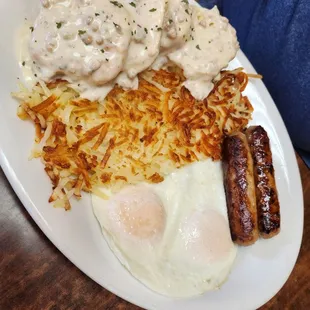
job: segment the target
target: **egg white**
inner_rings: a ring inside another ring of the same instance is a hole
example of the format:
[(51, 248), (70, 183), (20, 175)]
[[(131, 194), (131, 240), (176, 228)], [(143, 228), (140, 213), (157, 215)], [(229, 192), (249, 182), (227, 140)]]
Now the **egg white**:
[(158, 184), (141, 184), (134, 186), (129, 186), (113, 196), (106, 190), (102, 189), (109, 198), (105, 200), (95, 195), (92, 198), (94, 212), (100, 224), (105, 238), (113, 252), (130, 273), (148, 287), (157, 292), (170, 297), (189, 297), (199, 295), (209, 290), (218, 288), (226, 279), (232, 267), (236, 254), (236, 248), (231, 239), (229, 228), (221, 165), (220, 163), (207, 160), (186, 166), (167, 176), (163, 182)]

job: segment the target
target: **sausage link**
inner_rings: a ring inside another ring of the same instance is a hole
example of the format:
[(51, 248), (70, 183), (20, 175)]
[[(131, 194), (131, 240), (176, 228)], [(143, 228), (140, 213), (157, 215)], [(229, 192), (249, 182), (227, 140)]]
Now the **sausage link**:
[(252, 245), (258, 238), (258, 233), (257, 216), (255, 192), (253, 172), (253, 162), (246, 137), (243, 133), (239, 132), (224, 139), (223, 148), (223, 159), (224, 181), (231, 234), (233, 241), (240, 245)]
[(275, 181), (273, 164), (272, 159), (272, 155), (270, 147), (269, 138), (263, 127), (259, 126), (252, 126), (247, 129), (246, 134), (252, 155), (254, 166), (254, 178), (256, 186), (256, 196), (258, 219), (258, 224), (260, 235), (264, 238), (271, 238), (280, 232), (280, 207), (276, 185)]

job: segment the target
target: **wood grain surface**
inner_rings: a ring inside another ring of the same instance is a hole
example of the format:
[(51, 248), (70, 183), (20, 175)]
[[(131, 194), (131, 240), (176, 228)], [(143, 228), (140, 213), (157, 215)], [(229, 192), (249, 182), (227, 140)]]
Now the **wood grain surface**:
[[(0, 310), (21, 309), (118, 309), (138, 310), (139, 308), (117, 297), (104, 289), (86, 276), (58, 251), (39, 229), (24, 208), (16, 196), (0, 170), (0, 179), (2, 190), (0, 214), (1, 225), (0, 238), (0, 273), (1, 277), (0, 288)], [(274, 309), (293, 309), (299, 310), (310, 309), (310, 172), (298, 156), (298, 162), (301, 173), (305, 205), (305, 217), (303, 243), (297, 263), (288, 281), (277, 295), (259, 310)], [(258, 283), (258, 287), (265, 283)]]

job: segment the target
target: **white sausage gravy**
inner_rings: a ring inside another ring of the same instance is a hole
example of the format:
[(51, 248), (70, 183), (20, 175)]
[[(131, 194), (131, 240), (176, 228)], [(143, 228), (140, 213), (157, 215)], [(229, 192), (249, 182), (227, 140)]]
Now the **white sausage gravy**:
[(137, 74), (151, 67), (158, 69), (169, 60), (182, 68), (187, 79), (184, 84), (196, 99), (205, 99), (213, 87), (212, 80), (235, 56), (239, 47), (235, 31), (226, 18), (222, 17), (215, 6), (211, 11), (191, 4), (186, 0), (136, 0), (130, 1), (90, 0), (41, 0), (41, 10), (32, 27), (28, 27), (28, 40), (21, 38), (20, 42), (26, 42), (25, 53), (20, 52), (21, 57), (28, 55), (21, 63), (31, 70), (24, 70), (25, 79), (29, 80), (30, 71), (38, 78), (46, 82), (61, 78), (70, 82), (72, 87), (80, 91), (82, 97), (92, 100), (102, 100), (116, 83), (125, 88), (138, 88)]

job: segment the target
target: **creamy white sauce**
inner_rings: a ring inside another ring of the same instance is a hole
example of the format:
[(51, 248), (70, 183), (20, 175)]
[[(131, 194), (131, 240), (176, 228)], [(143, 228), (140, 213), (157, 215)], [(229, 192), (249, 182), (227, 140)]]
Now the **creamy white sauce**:
[(34, 73), (32, 69), (33, 65), (33, 61), (29, 52), (28, 44), (30, 40), (31, 36), (31, 30), (32, 25), (28, 22), (27, 21), (19, 28), (17, 37), (16, 38), (16, 46), (18, 58), (19, 65), (21, 69), (25, 82), (26, 86), (31, 89), (37, 82), (38, 80)]
[(81, 84), (87, 85), (91, 88), (103, 85), (115, 79), (123, 67), (131, 37), (130, 16), (127, 10), (120, 3), (106, 0), (73, 0), (69, 1), (59, 1), (54, 6), (48, 1), (44, 1), (40, 14), (35, 22), (29, 47), (31, 56), (35, 62), (33, 69), (37, 75), (41, 77), (44, 81), (48, 81), (57, 76), (62, 77), (73, 83), (83, 81)]
[(165, 65), (168, 61), (167, 54), (171, 53), (176, 50), (182, 47), (185, 43), (190, 33), (191, 19), (191, 13), (192, 9), (188, 2), (183, 0), (171, 0), (166, 3), (166, 9), (163, 22), (162, 29), (162, 34), (160, 42), (160, 53), (152, 65), (152, 69), (158, 70)]
[(178, 49), (184, 45), (184, 43), (188, 37), (190, 31), (191, 21), (191, 13), (192, 9), (190, 5), (186, 1), (182, 0), (170, 0), (167, 4), (163, 25), (163, 30), (160, 45), (161, 43), (161, 52), (167, 54), (165, 53), (171, 52)]
[(105, 84), (100, 86), (90, 84), (86, 81), (82, 80), (78, 83), (71, 83), (70, 86), (74, 89), (80, 93), (82, 98), (86, 98), (92, 101), (101, 100), (103, 100), (113, 88), (116, 84), (116, 80), (113, 80)]
[(216, 7), (209, 10), (190, 5), (187, 1), (179, 0), (144, 0), (122, 1), (98, 0), (41, 0), (42, 6), (40, 13), (33, 26), (26, 26), (21, 37), (21, 44), (20, 61), (23, 65), (23, 72), (27, 81), (34, 83), (35, 75), (46, 83), (59, 77), (68, 80), (74, 88), (81, 92), (81, 96), (92, 100), (103, 99), (116, 83), (125, 88), (138, 88), (138, 82), (137, 74), (151, 67), (159, 69), (169, 60), (182, 68), (187, 79), (184, 84), (196, 99), (204, 99), (209, 93), (213, 87), (212, 80), (228, 63), (236, 54), (238, 47), (235, 30), (229, 25), (228, 20), (220, 15)]
[(124, 72), (118, 80), (118, 83), (125, 88), (134, 88), (137, 84), (137, 74), (150, 67), (157, 57), (159, 53), (163, 21), (165, 10), (165, 0), (138, 0), (133, 2), (135, 5), (131, 11), (132, 19), (132, 40), (128, 52), (127, 58), (124, 67)]
[(212, 10), (202, 9), (198, 7), (193, 7), (191, 32), (187, 41), (183, 47), (168, 55), (169, 59), (184, 70), (184, 74), (187, 79), (184, 84), (190, 91), (195, 98), (202, 100), (209, 94), (213, 87), (212, 80), (221, 70), (228, 65), (229, 61), (234, 58), (239, 47), (235, 29), (229, 24), (227, 19), (219, 14), (217, 7), (214, 7)]

